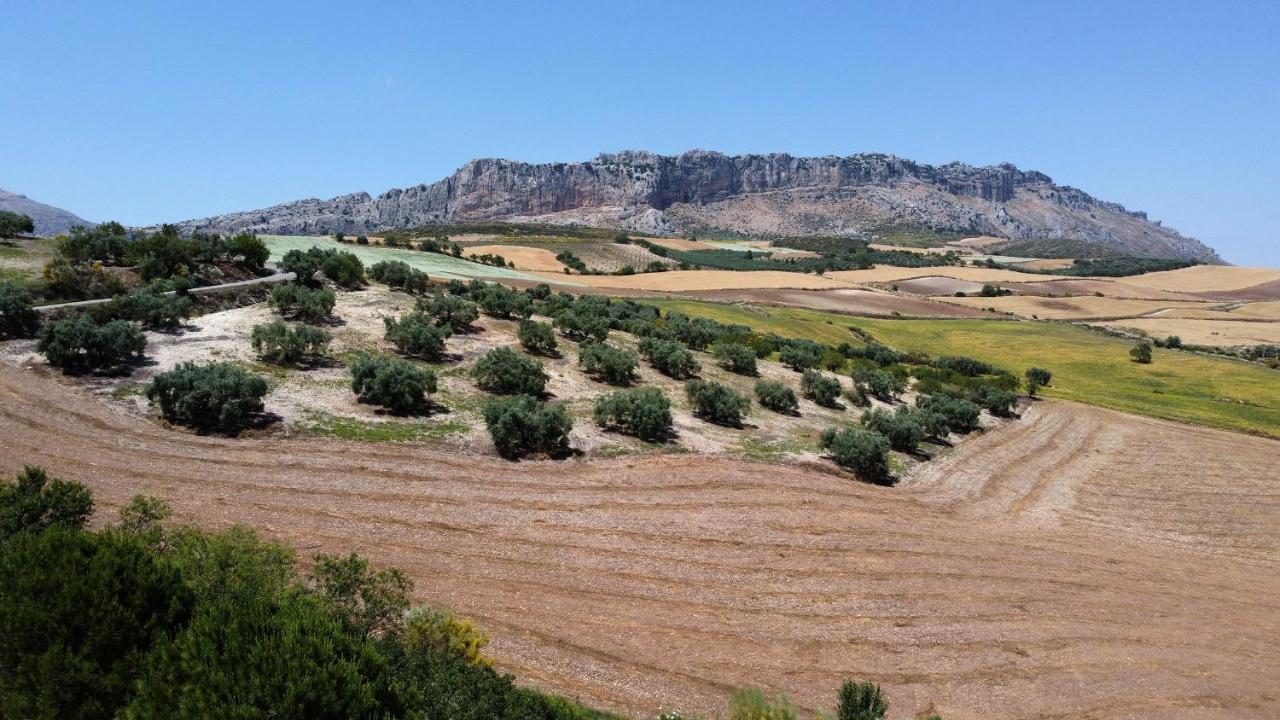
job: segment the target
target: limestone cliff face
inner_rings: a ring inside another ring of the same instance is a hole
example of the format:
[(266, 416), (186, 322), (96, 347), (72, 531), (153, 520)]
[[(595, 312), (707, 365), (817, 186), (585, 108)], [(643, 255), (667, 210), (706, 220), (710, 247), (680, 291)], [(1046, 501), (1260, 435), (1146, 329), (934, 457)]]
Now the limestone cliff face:
[(1047, 175), (1005, 164), (981, 168), (955, 163), (935, 167), (884, 154), (804, 158), (781, 154), (732, 156), (702, 150), (667, 156), (628, 150), (579, 163), (531, 164), (499, 159), (473, 160), (439, 183), (392, 190), (375, 197), (362, 192), (327, 200), (308, 199), (269, 208), (180, 223), (186, 229), (249, 230), (262, 233), (362, 233), (434, 223), (497, 219), (616, 227), (661, 234), (720, 230), (752, 235), (860, 235), (891, 226), (922, 226), (940, 230), (1018, 238), (1068, 238), (1096, 242), (1131, 254), (1221, 262), (1214, 250), (1114, 203), (1101, 201), (1080, 190), (1054, 184)]

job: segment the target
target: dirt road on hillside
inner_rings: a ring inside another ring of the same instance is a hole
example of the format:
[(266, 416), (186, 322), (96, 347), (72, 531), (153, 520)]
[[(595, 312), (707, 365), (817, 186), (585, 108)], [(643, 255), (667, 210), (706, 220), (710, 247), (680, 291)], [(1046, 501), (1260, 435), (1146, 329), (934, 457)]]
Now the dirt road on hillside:
[(1280, 714), (1280, 569), (1276, 562), (1278, 442), (1157, 422), (1074, 405), (1040, 404), (1023, 424), (972, 440), (897, 488), (870, 487), (818, 471), (685, 456), (608, 461), (514, 464), (415, 445), (363, 445), (326, 440), (220, 439), (175, 432), (107, 404), (44, 370), (7, 368), (0, 378), (0, 469), (9, 474), (28, 462), (91, 485), (104, 515), (136, 493), (158, 494), (173, 503), (179, 519), (214, 528), (245, 522), (308, 553), (353, 549), (412, 574), (422, 601), (444, 604), (477, 619), (493, 633), (492, 655), (522, 679), (597, 704), (647, 717), (661, 707), (716, 713), (733, 687), (761, 684), (782, 689), (807, 708), (829, 708), (841, 678), (868, 678), (884, 684), (896, 718), (908, 718), (933, 704), (945, 718), (1275, 718)]

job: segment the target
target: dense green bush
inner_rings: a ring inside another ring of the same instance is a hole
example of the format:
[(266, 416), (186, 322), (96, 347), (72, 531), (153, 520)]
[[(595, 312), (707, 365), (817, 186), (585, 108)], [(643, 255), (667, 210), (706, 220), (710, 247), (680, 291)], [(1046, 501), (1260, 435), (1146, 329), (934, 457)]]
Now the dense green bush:
[(934, 362), (934, 366), (939, 368), (953, 371), (969, 377), (991, 374), (998, 372), (996, 368), (984, 362), (971, 358), (960, 356), (941, 356)]
[(115, 320), (99, 326), (86, 316), (46, 323), (38, 330), (36, 350), (44, 355), (50, 364), (71, 372), (102, 371), (115, 369), (140, 356), (147, 345), (145, 337), (137, 324), (122, 320)]
[(905, 382), (894, 374), (886, 370), (870, 369), (862, 367), (855, 367), (852, 375), (855, 383), (864, 389), (866, 393), (886, 402), (892, 402), (905, 388)]
[(746, 345), (734, 342), (719, 341), (713, 345), (713, 354), (719, 364), (725, 369), (738, 374), (750, 376), (755, 376), (757, 372), (756, 362), (757, 358), (754, 350)]
[(350, 252), (340, 251), (329, 254), (322, 262), (321, 268), (325, 276), (340, 286), (346, 288), (357, 288), (362, 286), (365, 280), (365, 273), (363, 264), (357, 256)]
[(17, 533), (25, 531), (39, 532), (51, 526), (72, 530), (83, 528), (93, 511), (93, 502), (88, 488), (78, 482), (50, 479), (41, 468), (27, 467), (15, 477), (14, 483), (0, 482), (0, 546)]
[(272, 287), (269, 299), (269, 305), (277, 310), (281, 315), (310, 323), (322, 322), (331, 318), (336, 299), (334, 292), (329, 289), (313, 289), (297, 283), (287, 283)]
[(686, 385), (686, 395), (695, 415), (713, 423), (733, 427), (739, 427), (743, 418), (749, 409), (750, 403), (749, 399), (720, 383), (697, 380), (693, 380)]
[(547, 376), (541, 364), (534, 360), (508, 347), (500, 347), (489, 351), (476, 362), (472, 374), (480, 388), (493, 393), (505, 395), (526, 395), (539, 396), (544, 392)]
[(35, 333), (39, 326), (39, 315), (33, 308), (33, 299), (26, 289), (14, 283), (5, 281), (0, 283), (0, 337), (27, 337)]
[(520, 322), (517, 331), (517, 336), (521, 344), (527, 351), (547, 356), (554, 356), (557, 352), (557, 342), (552, 324), (525, 319)]
[(926, 434), (915, 409), (907, 407), (899, 407), (893, 412), (878, 408), (862, 414), (861, 422), (864, 427), (885, 437), (892, 449), (902, 452), (914, 452)]
[(506, 458), (516, 458), (531, 453), (559, 454), (567, 449), (569, 432), (573, 422), (564, 406), (544, 403), (529, 395), (518, 395), (513, 397), (492, 399), (486, 403), (483, 412), (486, 425), (499, 454)]
[(254, 270), (262, 270), (270, 256), (270, 251), (266, 244), (257, 235), (250, 233), (239, 233), (227, 239), (226, 248), (227, 254), (235, 259), (244, 267)]
[(611, 385), (627, 385), (636, 378), (635, 370), (637, 363), (637, 357), (630, 352), (604, 342), (583, 343), (579, 352), (579, 360), (583, 370), (588, 374)]
[(306, 358), (323, 355), (332, 337), (327, 331), (307, 325), (290, 326), (278, 319), (269, 323), (255, 325), (252, 329), (250, 339), (252, 347), (264, 360), (281, 365), (294, 365)]
[(608, 338), (610, 323), (607, 318), (594, 315), (580, 310), (567, 309), (556, 314), (553, 325), (569, 339), (578, 342), (590, 341), (603, 342)]
[(879, 484), (886, 484), (890, 479), (888, 460), (889, 443), (884, 437), (876, 433), (854, 428), (835, 429), (830, 427), (821, 434), (821, 447), (828, 451), (838, 465), (855, 473), (864, 480)]
[(114, 296), (110, 302), (94, 307), (89, 311), (98, 322), (105, 322), (116, 319), (140, 322), (145, 328), (168, 329), (179, 327), (192, 313), (193, 304), (190, 298), (179, 294), (167, 295), (142, 289), (137, 289), (124, 294)]
[(781, 383), (771, 381), (761, 380), (756, 383), (755, 390), (759, 404), (766, 408), (782, 414), (791, 415), (798, 415), (798, 401), (795, 393), (792, 389)]
[(1152, 344), (1145, 340), (1138, 341), (1130, 350), (1129, 354), (1133, 362), (1141, 364), (1151, 364), (1153, 357)]
[(1036, 367), (1032, 367), (1025, 371), (1025, 379), (1028, 395), (1035, 396), (1039, 388), (1044, 386), (1048, 386), (1052, 378), (1051, 372), (1045, 369)]
[(453, 334), (449, 326), (437, 326), (425, 315), (418, 313), (410, 313), (397, 320), (384, 317), (385, 339), (392, 343), (402, 354), (432, 360), (438, 360), (443, 356), (446, 346), (446, 340)]
[(30, 216), (10, 211), (0, 210), (0, 238), (15, 237), (22, 234), (34, 232), (34, 221)]
[(264, 379), (227, 362), (202, 364), (187, 362), (156, 376), (147, 389), (147, 398), (159, 405), (162, 413), (170, 421), (203, 430), (214, 430), (231, 433), (242, 429), (252, 418), (263, 410), (262, 398), (267, 394), (268, 388)]
[(650, 387), (614, 392), (600, 397), (594, 406), (594, 421), (602, 428), (609, 428), (650, 441), (660, 440), (670, 434), (673, 420), (670, 410), (670, 402), (661, 389)]
[(650, 363), (653, 367), (663, 374), (676, 379), (684, 379), (694, 376), (700, 371), (701, 367), (690, 351), (677, 341), (646, 337), (640, 341), (639, 348), (640, 352)]
[(479, 311), (475, 303), (455, 295), (447, 295), (437, 292), (426, 297), (419, 299), (416, 306), (417, 311), (425, 314), (433, 318), (437, 325), (448, 327), (455, 333), (468, 330), (479, 317)]
[(426, 396), (437, 391), (437, 377), (432, 371), (400, 358), (378, 355), (362, 354), (351, 368), (351, 389), (358, 397), (359, 402), (383, 406), (395, 413), (404, 414), (420, 411), (426, 402)]
[(840, 407), (838, 400), (840, 396), (841, 388), (839, 381), (824, 374), (817, 370), (804, 370), (801, 380), (801, 390), (803, 395), (822, 407), (834, 408)]
[(919, 408), (937, 413), (945, 419), (947, 425), (952, 431), (962, 434), (970, 432), (977, 428), (981, 409), (977, 404), (970, 401), (941, 394), (935, 394), (919, 397), (916, 404)]
[(878, 685), (868, 682), (856, 683), (846, 679), (842, 684), (838, 694), (838, 706), (836, 720), (884, 720), (888, 710), (888, 705)]
[(815, 344), (793, 343), (781, 349), (778, 360), (783, 364), (798, 372), (818, 367), (822, 356), (822, 349)]
[(515, 317), (526, 319), (532, 314), (533, 307), (531, 298), (525, 294), (499, 284), (489, 284), (475, 292), (471, 295), (479, 306), (482, 312), (493, 317), (504, 319)]
[(314, 276), (320, 272), (327, 258), (335, 254), (335, 250), (327, 250), (314, 246), (306, 250), (294, 249), (286, 252), (277, 265), (282, 271), (296, 273), (296, 282), (310, 286), (318, 284)]
[(397, 260), (380, 261), (372, 265), (369, 269), (369, 276), (374, 280), (382, 283), (393, 289), (415, 294), (422, 294), (432, 287), (429, 277), (426, 273), (411, 267), (407, 263)]
[(1001, 417), (1009, 417), (1013, 414), (1013, 410), (1018, 398), (1017, 394), (1011, 391), (984, 385), (971, 394), (972, 400), (994, 415)]

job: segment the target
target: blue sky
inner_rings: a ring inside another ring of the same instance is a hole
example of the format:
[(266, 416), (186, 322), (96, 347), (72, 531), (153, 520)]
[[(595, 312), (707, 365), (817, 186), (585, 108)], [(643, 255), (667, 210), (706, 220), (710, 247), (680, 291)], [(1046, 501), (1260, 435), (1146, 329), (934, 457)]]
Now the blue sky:
[(149, 224), (362, 190), (373, 192), (440, 179), (473, 156), (568, 162), (631, 147), (673, 154), (690, 148), (813, 155), (889, 152), (925, 162), (1015, 163), (1148, 214), (1219, 249), (1232, 263), (1280, 265), (1280, 4), (1272, 2), (830, 2), (334, 3), (318, 2), (122, 3), (4, 0), (5, 59), (0, 66), (0, 186), (99, 220)]

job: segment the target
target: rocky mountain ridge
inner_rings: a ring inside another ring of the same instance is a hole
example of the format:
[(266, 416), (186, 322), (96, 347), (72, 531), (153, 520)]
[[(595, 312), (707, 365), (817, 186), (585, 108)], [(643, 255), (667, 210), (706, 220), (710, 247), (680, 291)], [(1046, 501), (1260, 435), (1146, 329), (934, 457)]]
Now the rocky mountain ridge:
[(533, 164), (501, 159), (473, 159), (443, 181), (372, 195), (361, 192), (326, 200), (308, 199), (263, 209), (183, 222), (181, 228), (287, 234), (372, 233), (380, 229), (464, 221), (497, 220), (602, 226), (663, 235), (726, 233), (754, 236), (836, 235), (862, 238), (887, 228), (904, 227), (1022, 239), (1066, 238), (1095, 243), (1127, 254), (1222, 262), (1214, 250), (1119, 204), (1103, 201), (1075, 188), (1055, 184), (1048, 175), (1006, 164), (978, 168), (957, 162), (935, 167), (884, 154), (863, 154), (844, 157), (796, 157), (785, 154), (728, 156), (721, 153), (697, 150), (670, 157), (636, 150), (602, 155), (588, 162)]
[(74, 225), (91, 226), (97, 224), (86, 220), (66, 210), (32, 200), (24, 195), (0, 189), (0, 209), (30, 216), (34, 222), (36, 235), (47, 237), (65, 233)]

